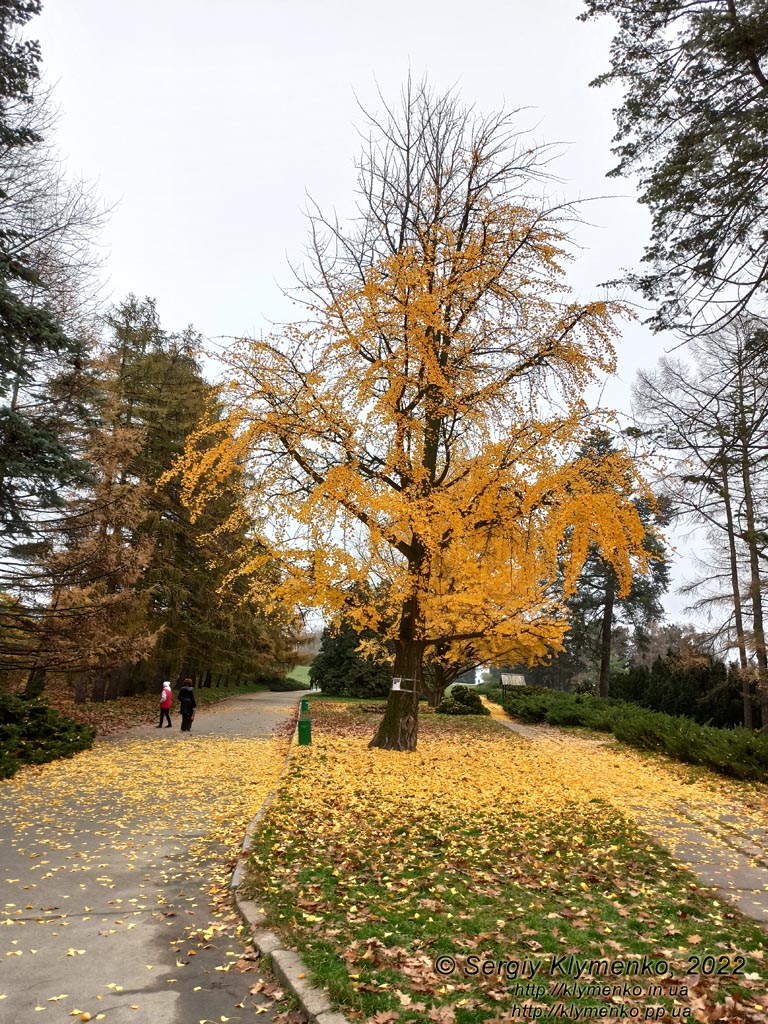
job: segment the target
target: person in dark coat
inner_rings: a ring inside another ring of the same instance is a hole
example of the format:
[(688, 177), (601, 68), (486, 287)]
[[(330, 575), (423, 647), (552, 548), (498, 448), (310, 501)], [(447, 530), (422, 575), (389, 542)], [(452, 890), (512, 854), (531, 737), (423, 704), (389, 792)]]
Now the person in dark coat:
[(196, 706), (196, 702), (193, 689), (193, 683), (190, 678), (186, 678), (178, 692), (177, 696), (179, 701), (181, 716), (182, 714), (181, 731), (191, 731), (191, 726)]

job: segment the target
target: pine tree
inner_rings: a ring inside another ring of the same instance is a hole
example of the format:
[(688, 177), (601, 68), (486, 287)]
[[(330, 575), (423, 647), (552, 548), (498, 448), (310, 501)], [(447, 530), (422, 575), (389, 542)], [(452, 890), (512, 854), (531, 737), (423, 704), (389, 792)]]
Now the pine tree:
[(283, 610), (266, 611), (270, 569), (265, 565), (262, 594), (248, 593), (243, 580), (227, 580), (240, 558), (255, 559), (261, 551), (254, 524), (245, 511), (242, 496), (242, 472), (235, 466), (229, 476), (226, 492), (194, 521), (182, 501), (181, 484), (170, 470), (205, 414), (216, 415), (216, 389), (204, 380), (197, 359), (201, 339), (190, 329), (180, 334), (168, 334), (162, 329), (154, 302), (130, 296), (106, 317), (111, 336), (105, 350), (122, 397), (120, 419), (123, 429), (140, 431), (141, 442), (124, 467), (123, 479), (145, 488), (145, 515), (134, 534), (139, 542), (151, 541), (152, 553), (137, 585), (148, 601), (149, 628), (159, 636), (157, 647), (144, 670), (150, 675), (189, 675), (205, 679), (212, 670), (231, 676), (273, 672), (283, 667), (292, 636)]
[(611, 49), (611, 69), (590, 83), (595, 86), (618, 84), (624, 91), (623, 103), (618, 109), (614, 152), (620, 159), (611, 175), (640, 176), (640, 201), (648, 206), (652, 219), (651, 241), (643, 258), (649, 269), (630, 278), (646, 297), (660, 304), (651, 321), (656, 329), (673, 328), (694, 331), (723, 325), (747, 309), (760, 310), (768, 288), (768, 209), (764, 200), (768, 183), (768, 3), (764, 0), (586, 0), (582, 20), (609, 15), (617, 25)]

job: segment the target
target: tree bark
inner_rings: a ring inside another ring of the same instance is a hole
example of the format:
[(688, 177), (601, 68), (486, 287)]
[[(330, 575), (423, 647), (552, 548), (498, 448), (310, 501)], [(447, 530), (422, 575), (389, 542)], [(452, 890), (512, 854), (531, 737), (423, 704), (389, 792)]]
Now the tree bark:
[(78, 673), (75, 688), (74, 703), (78, 704), (85, 703), (87, 700), (88, 693), (89, 675), (87, 671), (82, 671)]
[(599, 696), (604, 697), (609, 696), (609, 683), (611, 648), (611, 635), (613, 620), (613, 612), (615, 597), (615, 590), (613, 578), (610, 573), (606, 589), (605, 603), (603, 612), (601, 638), (601, 656), (599, 678)]
[(26, 682), (24, 693), (25, 698), (33, 699), (41, 696), (45, 687), (46, 669), (42, 667), (35, 667), (30, 672)]
[(752, 610), (754, 646), (758, 670), (758, 680), (757, 687), (760, 704), (762, 721), (762, 731), (768, 734), (768, 653), (766, 645), (762, 603), (762, 583), (759, 564), (760, 552), (758, 547), (755, 520), (749, 445), (749, 438), (746, 421), (746, 412), (744, 404), (744, 389), (741, 367), (739, 365), (739, 402), (742, 480), (744, 491), (744, 510), (747, 530), (745, 539), (748, 547), (750, 570), (750, 593)]
[(729, 551), (729, 559), (734, 611), (734, 618), (739, 656), (743, 706), (743, 723), (745, 728), (752, 729), (752, 708), (746, 646), (739, 581), (735, 533), (726, 460), (724, 455), (720, 462), (723, 501), (726, 515), (726, 523)]
[(447, 685), (445, 667), (440, 662), (434, 662), (432, 666), (433, 678), (424, 688), (426, 694), (429, 707), (435, 709), (441, 701), (444, 692)]
[(391, 689), (384, 716), (375, 735), (368, 747), (393, 750), (412, 751), (416, 749), (418, 729), (418, 710), (419, 698), (422, 687), (423, 657), (426, 643), (418, 637), (420, 621), (419, 597), (414, 593), (403, 602), (399, 627), (399, 637), (397, 641), (393, 677), (401, 679), (401, 690)]
[(390, 691), (384, 716), (374, 737), (368, 747), (392, 750), (412, 751), (416, 749), (418, 729), (418, 707), (421, 684), (423, 654), (425, 647), (424, 642), (413, 640), (397, 641), (395, 664), (393, 675), (401, 678), (401, 689)]

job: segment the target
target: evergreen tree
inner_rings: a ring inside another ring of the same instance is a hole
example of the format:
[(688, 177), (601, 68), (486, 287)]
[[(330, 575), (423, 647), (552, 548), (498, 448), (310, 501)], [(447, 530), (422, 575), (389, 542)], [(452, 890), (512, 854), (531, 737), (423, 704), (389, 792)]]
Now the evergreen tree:
[(357, 697), (386, 698), (392, 684), (391, 666), (385, 661), (374, 659), (361, 653), (358, 649), (360, 641), (372, 637), (371, 630), (357, 630), (349, 620), (343, 618), (338, 625), (326, 628), (323, 632), (320, 651), (310, 667), (310, 682), (327, 694)]
[(88, 487), (73, 494), (59, 534), (41, 564), (41, 576), (52, 598), (41, 614), (37, 664), (49, 670), (103, 669), (133, 663), (148, 655), (158, 638), (149, 628), (146, 596), (136, 588), (149, 563), (153, 548), (151, 537), (139, 534), (147, 516), (148, 484), (127, 479), (124, 469), (141, 445), (141, 432), (118, 423), (116, 401), (102, 396), (102, 420), (92, 429), (88, 455), (92, 470)]
[[(621, 594), (617, 576), (607, 552), (595, 543), (590, 544), (574, 592), (565, 599), (570, 627), (564, 638), (562, 650), (549, 661), (530, 667), (519, 665), (515, 670), (525, 673), (529, 684), (568, 690), (574, 681), (596, 683), (601, 696), (608, 696), (614, 643), (624, 639), (619, 622), (639, 630), (664, 616), (660, 600), (669, 585), (669, 569), (665, 546), (655, 530), (663, 514), (663, 502), (652, 508), (646, 499), (635, 497), (633, 502), (645, 531), (643, 543), (646, 560), (644, 567), (636, 564), (629, 589)], [(586, 472), (599, 477), (617, 449), (614, 439), (606, 430), (598, 429), (593, 432), (579, 454)], [(623, 485), (606, 478), (607, 493), (614, 491), (617, 500), (630, 500), (632, 481), (626, 478)]]
[(640, 175), (641, 199), (652, 215), (652, 236), (644, 258), (650, 269), (631, 281), (660, 306), (651, 323), (658, 329), (673, 327), (687, 329), (722, 325), (757, 299), (764, 301), (768, 280), (768, 209), (764, 200), (768, 181), (768, 3), (764, 0), (587, 0), (582, 20), (609, 14), (618, 25), (611, 49), (611, 69), (591, 83), (596, 86), (618, 83), (624, 90), (624, 102), (616, 112), (618, 129), (614, 142), (619, 162), (611, 175)]
[(43, 140), (32, 119), (34, 86), (39, 76), (40, 51), (36, 42), (20, 40), (18, 32), (41, 9), (38, 0), (5, 0), (0, 6), (0, 240), (0, 532), (10, 535), (31, 534), (45, 512), (62, 506), (62, 489), (81, 478), (85, 465), (72, 439), (72, 424), (82, 419), (85, 410), (83, 373), (87, 350), (80, 339), (66, 334), (45, 299), (45, 279), (31, 252), (32, 235), (46, 230), (38, 222), (32, 231), (26, 185), (31, 153)]

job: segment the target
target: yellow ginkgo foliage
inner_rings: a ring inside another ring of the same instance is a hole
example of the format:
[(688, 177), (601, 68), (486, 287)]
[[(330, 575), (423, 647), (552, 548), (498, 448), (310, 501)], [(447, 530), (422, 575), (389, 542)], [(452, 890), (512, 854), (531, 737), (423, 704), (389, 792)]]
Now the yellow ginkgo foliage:
[(409, 82), (398, 110), (371, 121), (371, 143), (359, 162), (360, 216), (347, 228), (312, 216), (311, 268), (302, 279), (306, 318), (263, 340), (243, 339), (226, 354), (228, 384), (222, 388), (229, 418), (203, 428), (191, 442), (183, 461), (185, 500), (199, 510), (235, 465), (246, 466), (252, 495), (272, 544), (256, 558), (244, 559), (238, 571), (258, 581), (263, 564), (274, 558), (284, 567), (279, 596), (339, 614), (358, 584), (385, 583), (377, 607), (357, 604), (352, 613), (375, 627), (394, 621), (396, 689), (374, 744), (386, 748), (415, 749), (418, 699), (424, 650), (474, 641), (477, 652), (533, 660), (558, 647), (565, 628), (558, 577), (571, 589), (591, 543), (600, 546), (625, 590), (642, 551), (643, 530), (629, 496), (638, 485), (632, 461), (620, 451), (607, 456), (598, 470), (578, 454), (595, 421), (584, 400), (585, 388), (613, 368), (616, 304), (569, 301), (563, 277), (568, 245), (561, 214), (528, 200), (522, 191), (537, 179), (538, 153), (521, 147), (509, 114), (482, 119), (463, 109), (452, 93), (441, 97)]

